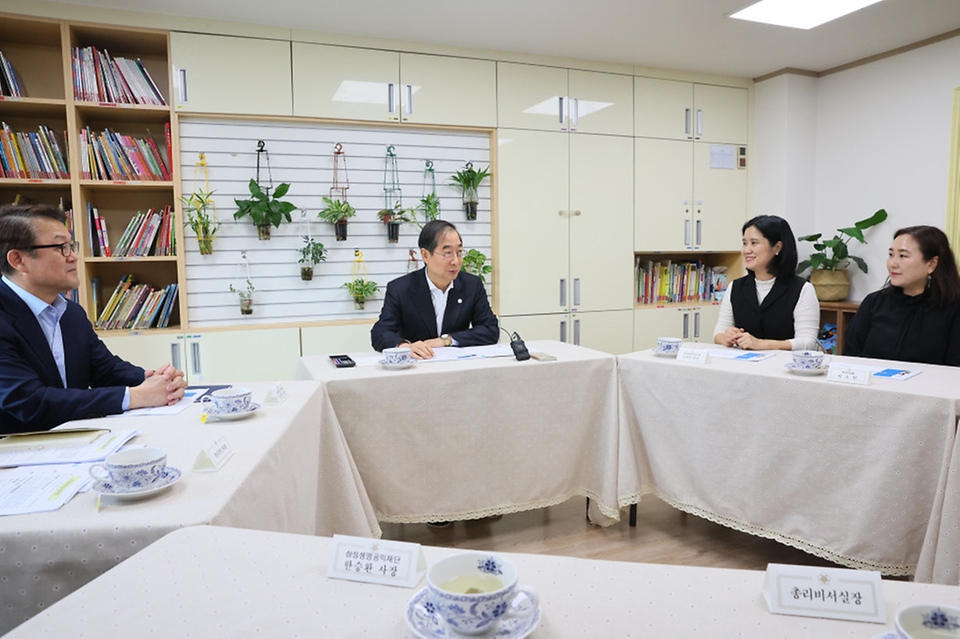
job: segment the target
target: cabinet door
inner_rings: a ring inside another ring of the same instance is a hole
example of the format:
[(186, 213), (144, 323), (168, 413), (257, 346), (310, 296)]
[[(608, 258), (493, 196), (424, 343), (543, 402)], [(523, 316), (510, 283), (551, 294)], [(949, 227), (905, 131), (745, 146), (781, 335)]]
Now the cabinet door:
[(688, 334), (690, 317), (687, 310), (676, 307), (650, 307), (634, 309), (633, 336), (633, 350), (638, 351), (656, 347), (658, 337), (683, 337), (684, 319), (686, 314), (688, 325)]
[(495, 128), (497, 124), (497, 84), (496, 63), (491, 61), (402, 53), (400, 57), (400, 73), (401, 119), (405, 122), (444, 125), (474, 126)]
[(177, 87), (175, 105), (177, 111), (212, 113), (265, 115), (292, 115), (290, 42), (237, 37), (171, 32), (172, 59)]
[(300, 356), (300, 330), (296, 327), (288, 328), (238, 330), (234, 331), (214, 331), (203, 333), (191, 333), (186, 336), (187, 373), (191, 384), (214, 384), (259, 381), (275, 381), (294, 380), (297, 366)]
[(746, 221), (747, 199), (746, 171), (736, 168), (716, 168), (711, 166), (712, 147), (725, 146), (699, 142), (694, 144), (694, 235), (695, 247), (701, 250), (718, 251), (738, 251), (742, 242), (742, 225)]
[(694, 123), (693, 102), (693, 84), (686, 82), (638, 77), (634, 78), (635, 102), (635, 136), (681, 140), (692, 140)]
[(574, 344), (617, 355), (631, 352), (633, 341), (633, 310), (628, 310), (599, 312), (575, 313), (571, 314), (572, 340)]
[(376, 121), (400, 121), (399, 53), (295, 42), (293, 46), (293, 115), (301, 116)]
[(567, 130), (569, 126), (567, 107), (568, 71), (564, 69), (503, 62), (497, 64), (498, 72), (498, 121), (500, 127), (535, 129), (550, 131)]
[(713, 343), (713, 332), (719, 317), (720, 307), (720, 302), (699, 306), (694, 308), (692, 340), (697, 342), (706, 343)]
[(742, 144), (747, 144), (749, 103), (748, 89), (697, 84), (694, 88), (695, 125), (696, 139), (703, 141)]
[(570, 131), (632, 136), (634, 115), (633, 102), (633, 80), (632, 76), (574, 70), (570, 70), (568, 80), (569, 87), (568, 91), (569, 97), (568, 110)]
[(693, 188), (693, 143), (683, 141), (637, 138), (635, 142), (636, 192), (635, 202), (634, 249), (639, 252), (671, 251), (687, 250), (693, 246), (692, 206)]
[(372, 351), (371, 334), (372, 323), (364, 322), (338, 325), (301, 327), (301, 348), (303, 356), (312, 355), (325, 355), (358, 352)]
[(564, 312), (569, 310), (568, 280), (569, 276), (568, 175), (569, 135), (564, 133), (511, 130), (500, 129), (498, 150), (499, 190), (498, 249), (500, 286), (499, 309), (502, 314), (524, 314)]
[[(572, 337), (569, 313), (556, 314), (528, 315), (516, 316), (503, 316), (499, 317), (501, 327), (510, 333), (517, 332), (525, 342), (537, 340), (556, 340), (566, 342), (572, 342)], [(501, 341), (506, 342), (506, 336), (501, 333)]]
[(633, 252), (632, 247), (633, 225), (633, 139), (624, 137), (579, 134), (570, 136), (570, 289), (572, 310), (586, 311), (628, 309), (633, 308)]
[(153, 333), (133, 334), (128, 333), (113, 335), (101, 335), (101, 340), (112, 353), (133, 364), (148, 370), (158, 368), (168, 362), (176, 368), (185, 371), (184, 346), (183, 335), (175, 333)]

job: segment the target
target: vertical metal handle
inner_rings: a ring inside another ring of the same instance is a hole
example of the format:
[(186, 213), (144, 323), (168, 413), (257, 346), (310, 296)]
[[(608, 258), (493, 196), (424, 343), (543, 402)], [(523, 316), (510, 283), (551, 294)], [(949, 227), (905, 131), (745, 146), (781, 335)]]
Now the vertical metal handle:
[(685, 133), (688, 137), (691, 135), (691, 108), (686, 108), (685, 111), (685, 125), (684, 129)]
[(394, 83), (388, 83), (388, 113), (396, 113), (396, 88)]
[(690, 246), (691, 242), (690, 243), (691, 235), (691, 222), (688, 218), (684, 223), (685, 224), (684, 231), (684, 243), (686, 246)]
[(574, 305), (579, 307), (580, 303), (580, 278), (574, 278)]
[(697, 125), (696, 134), (697, 138), (702, 136), (703, 123), (702, 118), (702, 110), (697, 108)]
[(566, 279), (561, 277), (560, 282), (560, 306), (562, 307), (566, 306)]
[(181, 353), (178, 342), (174, 342), (170, 344), (171, 350), (171, 364), (174, 368), (178, 370), (182, 370), (181, 363)]
[(572, 107), (573, 111), (572, 118), (572, 125), (576, 126), (579, 122), (579, 102), (578, 98), (572, 98)]
[(694, 338), (699, 340), (700, 334), (700, 311), (694, 313)]
[(561, 125), (565, 123), (565, 113), (564, 104), (565, 96), (558, 96), (559, 112), (559, 122)]
[(573, 340), (574, 345), (580, 345), (580, 320), (575, 318), (574, 323), (574, 342)]
[(187, 70), (184, 68), (178, 68), (179, 84), (179, 102), (184, 103), (188, 101), (187, 80)]
[(685, 312), (683, 315), (683, 339), (689, 339), (689, 313)]
[(700, 246), (702, 238), (702, 234), (701, 230), (702, 228), (702, 224), (701, 220), (696, 220), (696, 246)]
[(566, 335), (567, 321), (560, 321), (560, 341), (566, 343)]
[(193, 340), (190, 344), (192, 367), (192, 372), (198, 375), (202, 375), (201, 364), (201, 359), (200, 342)]
[(405, 111), (407, 115), (411, 115), (413, 113), (412, 98), (413, 93), (412, 89), (412, 85), (408, 84), (405, 87), (405, 94), (404, 103)]

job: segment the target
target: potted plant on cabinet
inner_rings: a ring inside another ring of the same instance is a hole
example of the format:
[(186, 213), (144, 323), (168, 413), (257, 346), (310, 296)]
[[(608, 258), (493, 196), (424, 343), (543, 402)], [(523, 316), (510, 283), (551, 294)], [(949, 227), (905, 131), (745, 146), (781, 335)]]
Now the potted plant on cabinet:
[(345, 241), (347, 238), (347, 220), (356, 215), (355, 209), (344, 199), (335, 199), (324, 195), (323, 199), (325, 206), (318, 213), (319, 218), (331, 223), (335, 226), (336, 238), (337, 241)]
[(811, 269), (810, 281), (814, 286), (819, 301), (836, 301), (845, 299), (849, 291), (850, 282), (846, 268), (852, 260), (864, 274), (868, 272), (868, 266), (862, 258), (849, 254), (848, 244), (851, 239), (856, 239), (862, 244), (866, 244), (863, 231), (879, 224), (886, 220), (888, 215), (885, 209), (880, 209), (868, 218), (855, 222), (853, 227), (840, 228), (832, 239), (821, 239), (821, 233), (801, 237), (797, 240), (813, 242), (814, 251), (809, 258), (801, 262), (796, 269), (798, 274)]
[(213, 241), (221, 224), (215, 215), (214, 204), (212, 200), (213, 191), (207, 192), (200, 190), (181, 198), (186, 221), (185, 225), (190, 227), (197, 236), (200, 254), (205, 256), (213, 253)]
[(298, 208), (293, 204), (282, 200), (290, 188), (290, 183), (282, 183), (276, 188), (271, 197), (269, 187), (265, 193), (256, 180), (251, 179), (248, 185), (251, 195), (247, 200), (234, 199), (238, 209), (234, 214), (234, 218), (238, 219), (249, 215), (258, 229), (258, 239), (263, 240), (269, 240), (271, 236), (271, 225), (278, 228), (283, 221), (291, 222), (291, 212)]
[(304, 244), (299, 250), (301, 256), (298, 262), (300, 264), (301, 278), (304, 282), (312, 280), (314, 266), (326, 260), (326, 255), (327, 251), (322, 243), (316, 241), (307, 235), (303, 236)]
[(399, 231), (401, 223), (411, 221), (412, 209), (401, 209), (399, 203), (392, 208), (386, 208), (382, 209), (378, 212), (378, 216), (387, 228), (388, 243), (397, 243), (399, 239)]
[(376, 282), (360, 277), (354, 279), (345, 283), (342, 288), (347, 288), (354, 301), (355, 310), (363, 310), (366, 299), (372, 297), (377, 291), (379, 287)]
[(237, 289), (231, 284), (229, 288), (231, 292), (236, 293), (239, 298), (240, 311), (242, 315), (250, 315), (253, 311), (253, 293), (255, 289), (251, 281), (246, 279), (246, 289)]
[(468, 162), (463, 169), (451, 176), (451, 182), (461, 189), (464, 209), (466, 213), (467, 220), (476, 220), (479, 200), (478, 194), (478, 190), (482, 181), (490, 175), (489, 170), (489, 166), (483, 169), (479, 170), (474, 169), (472, 163)]
[(471, 249), (463, 256), (462, 266), (465, 271), (474, 275), (480, 278), (482, 282), (486, 283), (485, 276), (492, 271), (492, 266), (486, 263), (487, 258), (485, 254), (476, 249)]

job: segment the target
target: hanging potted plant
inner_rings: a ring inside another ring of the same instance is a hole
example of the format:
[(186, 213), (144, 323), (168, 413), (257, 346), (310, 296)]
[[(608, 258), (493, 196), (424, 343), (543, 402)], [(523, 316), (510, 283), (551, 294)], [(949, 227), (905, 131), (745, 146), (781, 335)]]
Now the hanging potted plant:
[(471, 249), (463, 256), (462, 265), (463, 270), (479, 277), (482, 282), (486, 283), (485, 276), (492, 272), (492, 265), (486, 264), (487, 256), (477, 249)]
[(424, 223), (439, 219), (440, 215), (440, 200), (434, 191), (425, 195), (421, 198), (416, 210), (421, 212), (424, 218)]
[(271, 236), (271, 225), (278, 228), (283, 221), (292, 222), (290, 213), (298, 208), (295, 205), (281, 200), (286, 194), (290, 187), (290, 183), (282, 183), (276, 188), (271, 197), (269, 187), (265, 193), (256, 180), (251, 179), (248, 185), (251, 195), (247, 200), (234, 199), (238, 209), (234, 214), (234, 218), (238, 219), (249, 215), (258, 230), (258, 239), (263, 240), (269, 240)]
[(319, 218), (331, 223), (335, 226), (336, 236), (336, 241), (345, 241), (347, 238), (347, 219), (356, 215), (355, 209), (344, 199), (333, 199), (324, 195), (323, 199), (325, 206), (318, 213)]
[(489, 170), (489, 166), (478, 171), (474, 169), (472, 163), (468, 162), (463, 169), (451, 176), (451, 182), (461, 189), (464, 209), (466, 213), (467, 220), (476, 220), (479, 202), (478, 190), (482, 181), (490, 175)]
[(238, 294), (240, 310), (242, 315), (250, 315), (253, 311), (253, 293), (255, 289), (251, 281), (246, 279), (246, 289), (237, 289), (231, 284), (229, 288), (231, 292)]
[(798, 275), (811, 267), (810, 280), (820, 301), (837, 301), (846, 299), (850, 287), (849, 276), (846, 269), (852, 260), (864, 274), (868, 272), (867, 264), (862, 258), (848, 254), (848, 244), (851, 239), (856, 239), (862, 244), (866, 244), (863, 231), (880, 223), (887, 219), (888, 215), (885, 209), (880, 209), (870, 217), (856, 222), (852, 227), (838, 229), (837, 235), (830, 239), (821, 239), (821, 233), (801, 237), (797, 240), (813, 242), (814, 251), (809, 258), (801, 262), (797, 268)]
[(399, 204), (391, 208), (386, 208), (382, 209), (378, 212), (378, 216), (387, 228), (388, 243), (397, 243), (399, 239), (399, 233), (400, 225), (404, 222), (410, 222), (412, 218), (412, 209), (401, 209)]
[(304, 244), (299, 250), (301, 257), (299, 260), (301, 276), (302, 281), (308, 281), (312, 280), (314, 266), (326, 260), (326, 255), (327, 251), (322, 243), (316, 241), (307, 235), (303, 236)]
[(355, 310), (363, 310), (366, 299), (371, 297), (377, 292), (378, 288), (377, 283), (361, 277), (358, 277), (345, 283), (342, 287), (347, 288), (354, 301)]
[(201, 255), (210, 255), (213, 251), (213, 241), (221, 224), (215, 214), (214, 204), (211, 198), (214, 191), (206, 192), (200, 190), (181, 198), (185, 217), (185, 226), (189, 226), (196, 235)]

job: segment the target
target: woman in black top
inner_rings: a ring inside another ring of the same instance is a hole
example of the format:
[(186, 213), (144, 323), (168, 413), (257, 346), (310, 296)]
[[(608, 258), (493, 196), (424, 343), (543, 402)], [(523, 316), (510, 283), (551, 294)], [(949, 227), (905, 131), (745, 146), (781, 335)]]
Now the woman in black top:
[(880, 290), (870, 294), (863, 300), (846, 334), (843, 354), (847, 355), (914, 362), (960, 366), (960, 279), (955, 258), (945, 234), (939, 229), (929, 226), (912, 226), (897, 231), (888, 254), (887, 265), (889, 276), (887, 284)]

